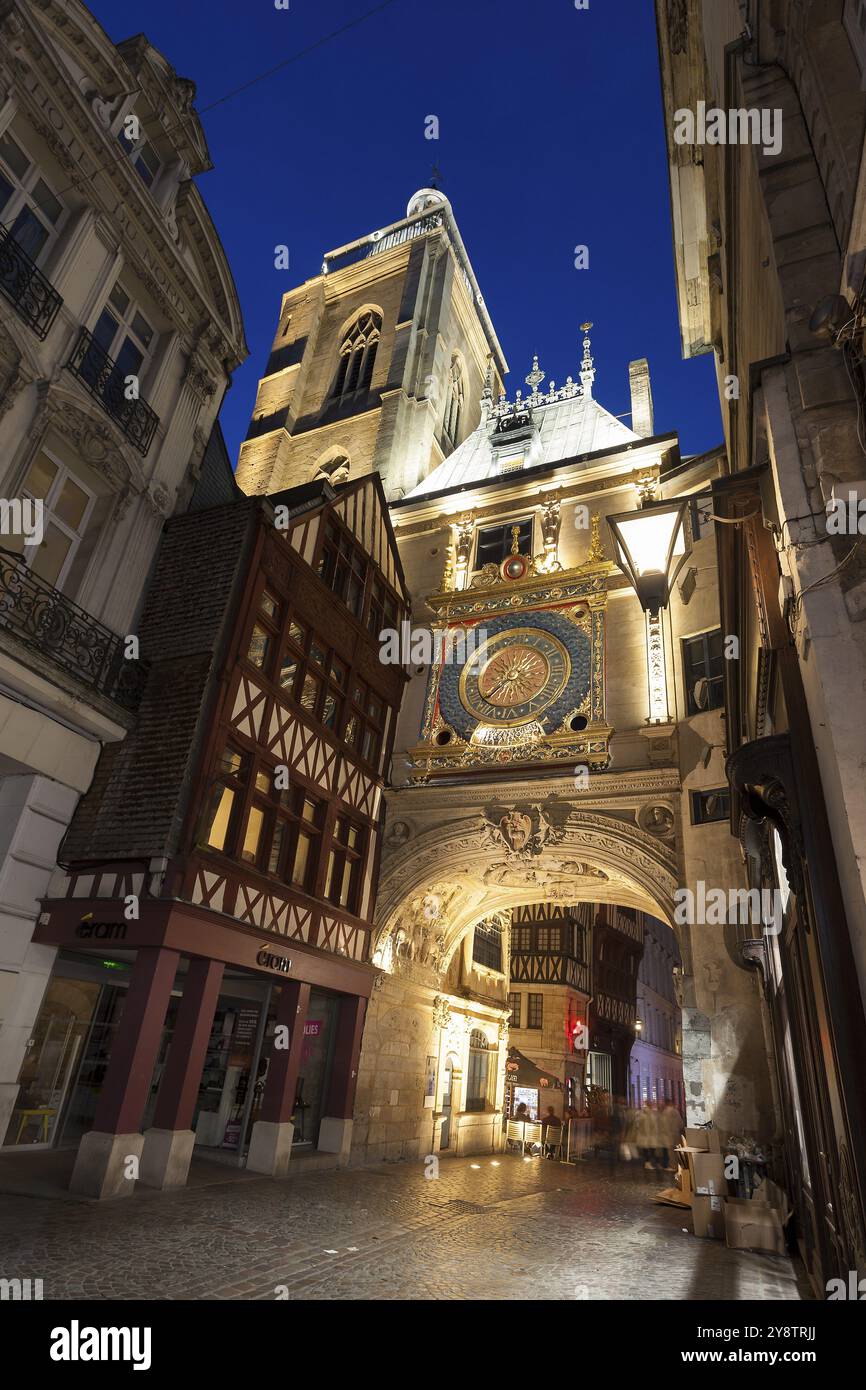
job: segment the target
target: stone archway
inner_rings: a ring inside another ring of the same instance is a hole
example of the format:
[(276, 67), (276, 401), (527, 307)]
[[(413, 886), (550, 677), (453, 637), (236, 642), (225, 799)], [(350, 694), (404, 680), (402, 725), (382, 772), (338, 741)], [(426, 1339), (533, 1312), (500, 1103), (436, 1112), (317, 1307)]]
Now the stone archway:
[[(453, 1048), (475, 1019), (507, 1036), (507, 980), (500, 1000), (489, 1000), (465, 985), (471, 960), (465, 947), (477, 922), (499, 913), (507, 923), (512, 906), (528, 902), (600, 902), (635, 908), (668, 923), (677, 932), (682, 958), (683, 1059), (688, 1115), (694, 1124), (710, 1117), (727, 1129), (759, 1132), (772, 1113), (759, 994), (754, 976), (735, 964), (725, 945), (723, 929), (682, 925), (676, 910), (678, 888), (690, 886), (682, 847), (681, 786), (674, 770), (653, 770), (607, 775), (591, 796), (577, 792), (567, 777), (512, 781), (505, 786), (416, 786), (389, 793), (372, 958), (380, 973), (370, 1004), (358, 1084), (357, 1137), (372, 1157), (414, 1157), (436, 1149), (435, 1096), (431, 1115), (418, 1115), (417, 1100), (424, 1090), (423, 1070), (447, 1042)], [(414, 1043), (399, 1064), (393, 1063), (391, 1042), (398, 1031)], [(504, 1044), (497, 1067), (504, 1066)]]
[[(416, 831), (398, 815), (388, 818), (372, 961), (387, 970), (397, 951), (445, 970), (461, 938), (481, 917), (533, 898), (551, 901), (600, 901), (640, 908), (672, 924), (679, 873), (673, 834), (661, 838), (641, 826), (639, 812), (633, 822), (596, 810), (583, 809), (554, 794), (539, 801), (537, 796), (512, 802), (513, 811), (541, 826), (533, 838), (540, 843), (516, 850), (487, 813), (491, 804), (477, 811), (467, 807), (461, 815)], [(395, 838), (395, 826), (409, 825), (408, 839), (399, 831)], [(673, 827), (676, 812), (669, 807)]]

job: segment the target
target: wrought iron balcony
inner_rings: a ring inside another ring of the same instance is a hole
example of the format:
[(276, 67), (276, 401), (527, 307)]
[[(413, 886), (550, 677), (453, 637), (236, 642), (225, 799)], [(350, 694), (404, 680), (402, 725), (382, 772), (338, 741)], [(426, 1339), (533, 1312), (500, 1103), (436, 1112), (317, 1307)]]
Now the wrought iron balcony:
[(0, 633), (7, 632), (85, 685), (128, 710), (135, 710), (139, 705), (148, 670), (146, 662), (125, 659), (123, 640), (27, 567), (19, 556), (0, 547)]
[(0, 222), (0, 290), (13, 305), (20, 316), (33, 330), (41, 341), (45, 339), (63, 302), (62, 298), (15, 239), (7, 227)]
[(128, 399), (126, 394), (125, 373), (109, 355), (96, 342), (86, 329), (82, 329), (67, 366), (122, 429), (127, 438), (142, 455), (147, 455), (159, 422), (157, 415), (143, 398)]

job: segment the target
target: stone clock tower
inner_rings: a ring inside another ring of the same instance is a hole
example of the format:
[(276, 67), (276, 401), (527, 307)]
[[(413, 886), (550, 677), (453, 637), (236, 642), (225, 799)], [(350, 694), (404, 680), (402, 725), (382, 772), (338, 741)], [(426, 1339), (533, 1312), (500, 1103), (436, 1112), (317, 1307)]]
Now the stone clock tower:
[(381, 474), (389, 500), (396, 500), (413, 489), (472, 433), (479, 423), (483, 388), (499, 393), (507, 367), (447, 199), (436, 189), (422, 189), (411, 198), (404, 218), (326, 254), (320, 274), (284, 295), (270, 356), (259, 385), (249, 432), (241, 450), (236, 479), (247, 493), (270, 493), (309, 481), (322, 472), (337, 483), (376, 470)]

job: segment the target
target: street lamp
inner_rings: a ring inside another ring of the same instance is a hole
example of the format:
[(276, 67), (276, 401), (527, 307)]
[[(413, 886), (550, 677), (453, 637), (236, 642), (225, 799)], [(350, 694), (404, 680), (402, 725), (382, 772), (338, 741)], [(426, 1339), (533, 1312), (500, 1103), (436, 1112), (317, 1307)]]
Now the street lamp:
[(660, 610), (668, 605), (673, 582), (686, 556), (685, 530), (684, 521), (689, 499), (653, 500), (649, 492), (637, 511), (608, 516), (607, 520), (613, 537), (616, 562), (633, 586), (643, 609), (650, 617), (657, 618)]

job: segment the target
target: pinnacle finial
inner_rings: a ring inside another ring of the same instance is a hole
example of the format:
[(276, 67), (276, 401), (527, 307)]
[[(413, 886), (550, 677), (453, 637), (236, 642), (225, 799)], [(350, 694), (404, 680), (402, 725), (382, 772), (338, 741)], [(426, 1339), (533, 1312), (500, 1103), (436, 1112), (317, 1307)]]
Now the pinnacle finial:
[(483, 418), (487, 418), (493, 407), (493, 360), (492, 353), (488, 353), (484, 384), (481, 396), (481, 409)]
[(592, 389), (595, 377), (595, 372), (593, 360), (591, 353), (591, 345), (589, 333), (593, 326), (591, 320), (581, 324), (581, 330), (584, 334), (583, 343), (583, 355), (581, 363), (580, 377), (584, 396), (592, 398)]
[(537, 394), (537, 389), (540, 384), (545, 378), (545, 372), (539, 368), (537, 353), (533, 357), (532, 369), (525, 379), (526, 384), (529, 386), (533, 395)]

